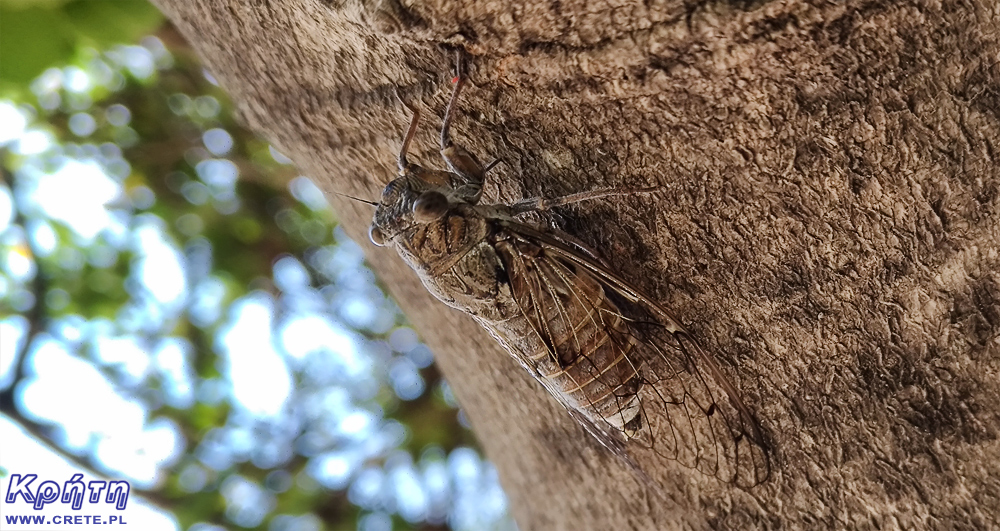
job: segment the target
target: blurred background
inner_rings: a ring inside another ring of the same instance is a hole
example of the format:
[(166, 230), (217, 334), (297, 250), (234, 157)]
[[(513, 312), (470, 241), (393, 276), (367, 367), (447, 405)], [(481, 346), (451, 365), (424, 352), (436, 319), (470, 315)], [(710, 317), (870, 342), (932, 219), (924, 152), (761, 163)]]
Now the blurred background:
[(151, 4), (138, 0), (2, 0), (0, 10), (0, 479), (29, 472), (61, 483), (78, 471), (90, 479), (126, 479), (132, 484), (128, 524), (143, 530), (515, 530), (494, 468), (485, 461), (429, 351), (366, 266), (361, 246), (343, 235), (323, 193), (284, 156), (235, 122), (231, 103), (180, 36)]

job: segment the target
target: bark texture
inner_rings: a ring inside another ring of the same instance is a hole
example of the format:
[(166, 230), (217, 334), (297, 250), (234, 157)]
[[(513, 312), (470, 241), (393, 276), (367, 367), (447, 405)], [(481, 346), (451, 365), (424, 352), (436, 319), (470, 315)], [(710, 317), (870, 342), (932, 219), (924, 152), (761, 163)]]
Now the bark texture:
[[(235, 98), (244, 117), (329, 190), (374, 199), (395, 173), (395, 156), (410, 115), (395, 97), (396, 88), (426, 116), (410, 159), (440, 169), (436, 138), (453, 73), (452, 48), (463, 48), (470, 56), (470, 79), (452, 135), (482, 158), (500, 157), (505, 163), (492, 172), (485, 194), (494, 202), (620, 186), (661, 186), (664, 193), (584, 203), (558, 211), (563, 229), (597, 247), (621, 272), (671, 308), (719, 359), (761, 421), (774, 450), (771, 481), (745, 492), (679, 467), (653, 471), (673, 481), (665, 500), (652, 496), (623, 464), (607, 454), (471, 320), (434, 301), (392, 251), (367, 247), (371, 262), (433, 348), (509, 494), (522, 530), (715, 529), (1000, 529), (1000, 60), (1000, 5), (992, 0), (714, 1), (551, 0), (546, 2), (363, 0), (240, 2), (233, 0), (157, 0)], [(331, 195), (348, 233), (364, 242), (371, 209)]]

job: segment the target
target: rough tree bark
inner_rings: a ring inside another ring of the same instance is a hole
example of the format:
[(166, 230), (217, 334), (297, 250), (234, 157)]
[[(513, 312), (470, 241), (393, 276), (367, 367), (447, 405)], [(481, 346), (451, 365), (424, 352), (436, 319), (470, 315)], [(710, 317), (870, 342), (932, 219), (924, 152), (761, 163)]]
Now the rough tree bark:
[[(420, 3), (396, 0), (262, 1), (157, 0), (235, 98), (244, 117), (327, 189), (374, 199), (395, 173), (395, 156), (410, 115), (395, 98), (396, 87), (427, 116), (410, 158), (440, 168), (435, 141), (453, 69), (450, 49), (464, 48), (471, 58), (470, 80), (454, 135), (483, 158), (499, 157), (506, 163), (490, 174), (487, 197), (503, 201), (618, 186), (662, 185), (663, 194), (586, 203), (560, 210), (563, 227), (612, 258), (617, 269), (674, 310), (720, 360), (760, 419), (773, 448), (774, 471), (769, 483), (744, 492), (682, 468), (655, 471), (673, 480), (665, 501), (651, 496), (624, 465), (606, 453), (470, 319), (434, 301), (392, 251), (366, 246), (371, 262), (432, 347), (502, 479), (524, 530), (727, 528), (983, 529), (1000, 527), (1000, 114), (1000, 5), (992, 0), (806, 2), (555, 0), (525, 4), (495, 0)], [(363, 242), (372, 211), (362, 205), (331, 195), (348, 233)]]

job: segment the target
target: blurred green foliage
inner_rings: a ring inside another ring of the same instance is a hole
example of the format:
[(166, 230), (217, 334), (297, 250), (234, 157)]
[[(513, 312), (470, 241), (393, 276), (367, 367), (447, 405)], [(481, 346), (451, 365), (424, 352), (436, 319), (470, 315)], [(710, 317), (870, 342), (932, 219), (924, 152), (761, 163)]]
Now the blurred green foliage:
[(139, 38), (152, 32), (164, 22), (164, 16), (146, 0), (3, 0), (0, 4), (0, 97), (26, 97), (29, 83), (50, 66), (73, 64), (80, 50), (87, 48), (103, 49), (118, 43), (137, 42)]
[[(359, 247), (341, 233), (319, 190), (299, 175), (286, 159), (234, 121), (230, 103), (172, 28), (165, 26), (140, 46), (110, 45), (133, 41), (161, 25), (162, 16), (143, 1), (12, 1), (0, 5), (0, 89), (28, 120), (23, 138), (0, 150), (5, 192), (12, 201), (12, 221), (0, 231), (0, 319), (23, 333), (12, 369), (0, 378), (0, 412), (77, 464), (115, 477), (127, 473), (100, 458), (104, 434), (95, 431), (81, 448), (58, 421), (34, 414), (26, 389), (39, 384), (37, 353), (52, 345), (97, 371), (117, 397), (142, 404), (146, 428), (167, 426), (177, 437), (177, 449), (158, 463), (159, 479), (134, 483), (134, 492), (173, 514), (183, 529), (211, 529), (215, 526), (255, 529), (512, 529), (494, 470), (471, 450), (473, 436), (458, 423), (454, 401), (423, 346), (365, 268)], [(259, 347), (277, 352), (292, 384), (277, 415), (257, 415), (239, 400), (233, 366), (250, 354), (228, 346), (244, 308), (269, 308), (268, 340)], [(120, 192), (101, 209), (111, 220), (91, 239), (44, 207), (38, 196), (45, 181), (73, 164), (94, 167), (110, 177)], [(155, 296), (160, 281), (148, 272), (174, 255), (182, 267), (185, 291), (174, 301)], [(346, 347), (320, 341), (304, 349), (293, 332), (330, 332), (349, 339)], [(139, 361), (109, 359), (105, 348), (112, 339), (137, 347)], [(165, 253), (155, 256), (140, 242), (153, 233)], [(163, 362), (164, 354), (177, 351), (182, 361), (174, 372)], [(29, 149), (28, 137), (47, 139), (43, 149)]]

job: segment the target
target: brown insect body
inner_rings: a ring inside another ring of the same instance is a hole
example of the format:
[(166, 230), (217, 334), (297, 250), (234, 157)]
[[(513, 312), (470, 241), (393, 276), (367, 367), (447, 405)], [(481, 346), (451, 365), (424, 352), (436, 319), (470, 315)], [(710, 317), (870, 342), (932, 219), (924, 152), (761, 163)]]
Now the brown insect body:
[[(631, 439), (667, 458), (742, 486), (756, 485), (768, 476), (770, 466), (756, 422), (714, 361), (665, 310), (615, 274), (586, 247), (564, 233), (517, 221), (521, 214), (553, 206), (610, 194), (590, 193), (550, 201), (529, 200), (511, 205), (479, 205), (486, 170), (469, 152), (452, 142), (448, 133), (453, 109), (464, 80), (459, 79), (447, 109), (441, 134), (442, 156), (451, 171), (432, 171), (406, 161), (406, 153), (420, 117), (415, 111), (399, 157), (400, 176), (385, 187), (369, 234), (376, 245), (393, 245), (431, 293), (447, 304), (474, 317), (606, 446), (631, 462), (624, 448)], [(714, 398), (721, 393), (729, 396), (728, 406)], [(632, 311), (628, 316), (621, 310), (626, 305)]]

